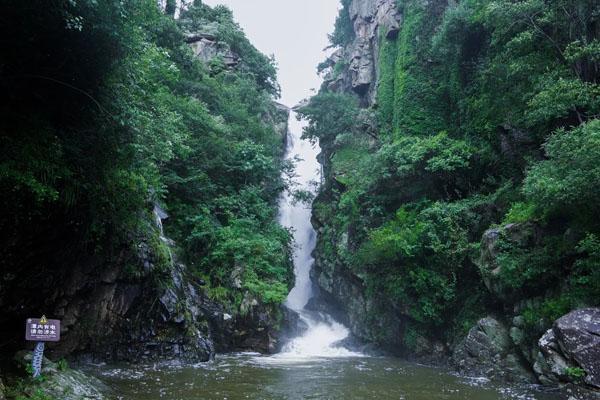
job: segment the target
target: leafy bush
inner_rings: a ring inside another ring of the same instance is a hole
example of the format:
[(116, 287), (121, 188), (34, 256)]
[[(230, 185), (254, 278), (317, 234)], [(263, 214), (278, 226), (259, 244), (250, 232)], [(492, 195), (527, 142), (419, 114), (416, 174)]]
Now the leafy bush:
[(512, 204), (510, 209), (504, 218), (502, 224), (517, 223), (522, 223), (531, 221), (535, 219), (536, 209), (534, 204), (529, 204), (521, 202), (517, 202)]
[(342, 0), (342, 7), (336, 19), (334, 27), (334, 32), (329, 35), (329, 40), (332, 46), (344, 46), (350, 43), (354, 39), (355, 35), (353, 23), (350, 17), (350, 13), (349, 8), (352, 0)]
[(467, 233), (461, 226), (460, 206), (435, 203), (420, 210), (399, 209), (394, 220), (388, 222), (381, 227), (370, 232), (369, 239), (362, 247), (357, 263), (373, 275), (368, 281), (372, 286), (372, 290), (381, 290), (393, 302), (407, 308), (410, 316), (419, 322), (438, 325), (444, 322), (444, 315), (453, 308), (458, 297), (457, 291), (461, 285), (458, 281), (466, 268), (472, 268), (467, 259), (470, 249)]
[(548, 159), (535, 164), (530, 169), (525, 180), (523, 190), (526, 196), (533, 202), (540, 205), (540, 209), (546, 213), (569, 215), (578, 218), (580, 223), (586, 225), (598, 223), (588, 217), (593, 214), (600, 199), (600, 167), (598, 163), (600, 156), (600, 120), (593, 120), (569, 131), (561, 129), (550, 136), (544, 146)]
[(566, 367), (564, 370), (565, 375), (566, 375), (571, 379), (578, 382), (583, 380), (583, 379), (586, 375), (585, 371), (581, 368), (577, 367)]
[(317, 140), (323, 145), (332, 144), (336, 137), (343, 134), (353, 132), (356, 126), (358, 111), (358, 103), (356, 99), (349, 95), (330, 93), (326, 92), (311, 98), (309, 103), (298, 110), (299, 115), (309, 123), (303, 131), (302, 139), (307, 139), (313, 142)]
[(216, 240), (206, 259), (202, 261), (202, 269), (209, 272), (214, 286), (244, 289), (248, 290), (268, 303), (281, 303), (287, 295), (292, 278), (289, 262), (290, 257), (289, 248), (291, 237), (288, 232), (282, 229), (273, 221), (270, 226), (258, 227), (255, 221), (248, 219), (235, 219), (227, 226), (220, 228), (215, 232)]

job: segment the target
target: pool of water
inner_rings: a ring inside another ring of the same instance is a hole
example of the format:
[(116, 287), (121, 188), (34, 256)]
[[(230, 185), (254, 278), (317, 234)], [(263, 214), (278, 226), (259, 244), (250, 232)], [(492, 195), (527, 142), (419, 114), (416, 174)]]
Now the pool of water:
[(538, 392), (535, 387), (518, 387), (496, 386), (482, 378), (467, 378), (456, 376), (443, 369), (419, 365), (388, 357), (369, 357), (317, 358), (265, 356), (249, 353), (220, 355), (212, 362), (189, 365), (170, 363), (139, 365), (102, 365), (89, 370), (110, 386), (116, 399), (139, 400), (169, 399), (176, 400), (217, 399), (221, 400), (252, 399), (367, 399), (422, 400), (453, 399), (476, 400), (514, 399), (527, 400), (554, 400), (562, 398), (553, 394)]

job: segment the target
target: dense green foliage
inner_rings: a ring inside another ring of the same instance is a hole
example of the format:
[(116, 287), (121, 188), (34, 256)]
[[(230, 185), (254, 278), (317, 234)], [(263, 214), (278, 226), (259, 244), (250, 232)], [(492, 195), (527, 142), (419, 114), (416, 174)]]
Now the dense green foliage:
[[(594, 1), (490, 0), (466, 0), (450, 6), (434, 1), (401, 0), (397, 2), (404, 19), (397, 39), (380, 38), (379, 75), (376, 104), (369, 110), (359, 111), (352, 94), (332, 94), (323, 89), (302, 112), (309, 122), (305, 136), (320, 139), (324, 151), (326, 182), (315, 206), (315, 217), (323, 224), (320, 249), (326, 259), (339, 260), (363, 281), (370, 297), (388, 299), (392, 309), (408, 318), (408, 330), (451, 341), (487, 308), (496, 308), (497, 300), (486, 291), (479, 268), (480, 241), (485, 230), (497, 224), (519, 223), (538, 233), (525, 242), (501, 234), (497, 262), (500, 268), (499, 282), (522, 298), (546, 297), (525, 313), (534, 326), (545, 325), (576, 306), (598, 304), (600, 280), (597, 261), (600, 226), (597, 218), (599, 201), (600, 127), (600, 63), (600, 6)], [(360, 124), (361, 115), (377, 126), (375, 136)], [(347, 8), (342, 8), (335, 37), (340, 37)], [(407, 346), (413, 335), (406, 334)], [(335, 39), (334, 46), (345, 42)]]
[[(2, 193), (3, 261), (14, 273), (56, 271), (85, 257), (106, 257), (106, 262), (118, 262), (111, 256), (124, 247), (136, 247), (139, 237), (147, 237), (161, 257), (160, 267), (168, 268), (168, 255), (150, 222), (153, 202), (161, 204), (170, 215), (165, 228), (181, 249), (179, 257), (190, 264), (193, 272), (209, 282), (209, 293), (219, 293), (221, 301), (238, 304), (244, 291), (275, 305), (285, 299), (291, 279), (290, 262), (291, 235), (276, 224), (276, 202), (284, 185), (281, 179), (283, 138), (274, 128), (274, 122), (286, 121), (287, 113), (277, 109), (272, 99), (278, 92), (274, 62), (255, 49), (234, 21), (230, 10), (223, 7), (211, 8), (198, 2), (176, 20), (160, 11), (155, 0), (16, 2), (3, 8), (2, 36), (11, 44), (3, 49), (0, 65), (1, 114), (0, 137), (0, 186)], [(232, 51), (240, 61), (235, 67), (227, 67), (218, 55), (207, 66), (194, 55), (185, 38), (199, 32), (214, 34), (221, 52)], [(131, 265), (131, 276), (139, 275), (142, 266)]]

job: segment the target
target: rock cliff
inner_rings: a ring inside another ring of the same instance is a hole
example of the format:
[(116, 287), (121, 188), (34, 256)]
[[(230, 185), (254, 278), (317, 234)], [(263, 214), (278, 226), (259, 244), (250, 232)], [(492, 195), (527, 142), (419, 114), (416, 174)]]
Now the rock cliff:
[[(376, 105), (376, 96), (380, 71), (378, 65), (380, 44), (382, 39), (396, 37), (402, 22), (402, 16), (394, 0), (352, 0), (342, 12), (347, 12), (352, 26), (353, 35), (349, 42), (335, 50), (331, 56), (322, 64), (324, 81), (320, 90), (338, 93), (352, 93), (360, 99), (362, 128), (366, 132), (376, 130), (375, 123), (367, 110)], [(363, 279), (349, 270), (343, 261), (331, 257), (325, 249), (330, 246), (342, 249), (352, 248), (354, 244), (352, 232), (339, 232), (333, 236), (338, 238), (335, 243), (325, 242), (320, 234), (315, 251), (315, 264), (310, 274), (321, 290), (322, 303), (330, 307), (330, 312), (344, 320), (356, 337), (369, 342), (376, 342), (392, 352), (401, 353), (401, 337), (400, 333), (403, 329), (403, 317), (395, 311), (395, 306), (384, 300), (366, 296)], [(333, 179), (326, 179), (323, 187), (314, 203), (332, 203), (334, 192), (344, 189)], [(319, 160), (323, 166), (325, 178), (331, 175), (330, 161), (335, 151), (333, 143), (321, 141), (321, 152)], [(324, 229), (332, 229), (315, 208), (312, 221), (318, 233), (323, 233)]]
[[(353, 0), (343, 2), (342, 17), (337, 22), (349, 21), (351, 28), (334, 52), (320, 67), (324, 74), (321, 94), (339, 93), (355, 98), (360, 108), (353, 131), (319, 136), (322, 152), (319, 156), (325, 179), (313, 207), (313, 223), (318, 234), (312, 278), (320, 290), (320, 301), (313, 301), (313, 308), (328, 307), (331, 312), (346, 323), (355, 337), (397, 354), (429, 361), (449, 363), (463, 373), (488, 376), (494, 379), (515, 382), (539, 382), (577, 388), (579, 399), (596, 392), (598, 361), (595, 329), (600, 321), (595, 308), (577, 309), (561, 317), (565, 312), (587, 304), (565, 306), (558, 297), (568, 290), (561, 283), (545, 286), (541, 282), (554, 273), (548, 265), (538, 282), (528, 283), (528, 292), (524, 293), (523, 286), (515, 283), (515, 262), (527, 263), (528, 257), (546, 260), (547, 254), (539, 254), (554, 233), (534, 219), (496, 225), (477, 226), (483, 221), (490, 221), (501, 205), (493, 204), (473, 210), (478, 216), (472, 240), (477, 248), (465, 262), (474, 270), (482, 293), (479, 309), (456, 311), (472, 313), (468, 327), (443, 335), (410, 328), (415, 321), (408, 304), (400, 300), (406, 293), (396, 296), (375, 292), (369, 285), (369, 273), (377, 275), (377, 270), (366, 272), (354, 263), (369, 230), (382, 224), (382, 215), (391, 215), (406, 199), (394, 197), (394, 190), (401, 191), (404, 182), (383, 177), (366, 189), (355, 182), (364, 192), (342, 204), (345, 193), (350, 192), (347, 177), (337, 174), (333, 163), (361, 162), (361, 156), (351, 152), (376, 152), (391, 140), (383, 135), (409, 136), (408, 132), (399, 131), (391, 134), (378, 126), (381, 122), (403, 118), (399, 102), (386, 99), (386, 105), (378, 104), (383, 96), (394, 97), (387, 90), (400, 93), (408, 83), (420, 90), (411, 92), (420, 109), (428, 85), (444, 86), (444, 82), (436, 82), (440, 75), (411, 75), (417, 56), (428, 68), (447, 68), (421, 48), (423, 37), (403, 38), (409, 43), (387, 54), (396, 69), (390, 70), (383, 61), (384, 48), (398, 39), (404, 28), (434, 36), (448, 7), (458, 13), (456, 3), (441, 0), (401, 2), (390, 0)], [(506, 123), (498, 126), (497, 151), (511, 163), (522, 166), (524, 153), (539, 157), (538, 144), (529, 132)], [(414, 182), (415, 177), (407, 174), (407, 184), (417, 192), (428, 183)], [(574, 248), (571, 230), (566, 230), (559, 239)], [(506, 248), (525, 256), (517, 261), (507, 259)], [(478, 46), (484, 35), (479, 33), (464, 46)], [(393, 162), (415, 168), (403, 158), (412, 156), (402, 153)], [(423, 129), (425, 119), (434, 119), (418, 114), (418, 121), (407, 121)], [(374, 267), (402, 271), (403, 266), (385, 264)], [(402, 244), (408, 239), (398, 234), (398, 249), (410, 253)], [(390, 162), (380, 173), (394, 175), (393, 166)], [(421, 30), (414, 25), (428, 20), (437, 20)], [(389, 80), (394, 81), (389, 89), (384, 85)], [(387, 236), (399, 233), (390, 228)], [(357, 219), (362, 219), (363, 226), (357, 227)], [(390, 188), (376, 186), (386, 182)], [(385, 202), (395, 198), (397, 203)], [(310, 127), (319, 130), (317, 124)]]
[(324, 64), (328, 69), (324, 77), (324, 86), (328, 89), (335, 92), (354, 92), (361, 97), (363, 105), (369, 106), (374, 104), (379, 74), (378, 66), (380, 38), (392, 38), (397, 35), (402, 21), (402, 16), (398, 10), (395, 0), (367, 0), (365, 1), (352, 1), (348, 9), (350, 19), (352, 23), (354, 34), (354, 38), (350, 44), (336, 50)]

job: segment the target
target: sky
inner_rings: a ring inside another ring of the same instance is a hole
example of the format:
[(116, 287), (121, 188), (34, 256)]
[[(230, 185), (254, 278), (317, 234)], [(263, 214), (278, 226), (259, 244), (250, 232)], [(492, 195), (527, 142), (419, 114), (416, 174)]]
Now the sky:
[(321, 83), (316, 71), (316, 66), (327, 58), (323, 49), (328, 46), (327, 34), (332, 33), (339, 6), (339, 0), (202, 0), (207, 5), (225, 4), (233, 11), (235, 19), (242, 28), (251, 42), (262, 52), (267, 55), (274, 54), (278, 67), (278, 80), (282, 88), (282, 98), (278, 101), (291, 107), (312, 94), (310, 89), (318, 89)]

